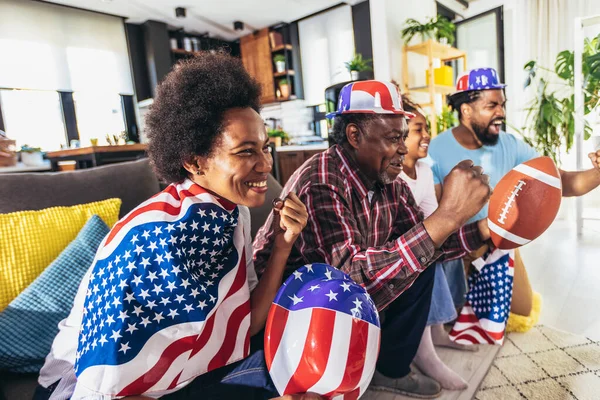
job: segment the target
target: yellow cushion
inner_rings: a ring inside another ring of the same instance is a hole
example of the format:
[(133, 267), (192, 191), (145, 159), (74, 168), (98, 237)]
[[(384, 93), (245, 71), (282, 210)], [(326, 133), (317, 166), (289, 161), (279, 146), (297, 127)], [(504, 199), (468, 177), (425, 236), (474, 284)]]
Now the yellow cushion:
[[(92, 215), (98, 215), (110, 228), (117, 222), (121, 203), (120, 199), (115, 198), (102, 201), (68, 207), (54, 207), (36, 211), (24, 211), (5, 214), (0, 214), (0, 312), (16, 297), (58, 256), (75, 237)], [(60, 289), (60, 282), (56, 282), (56, 288)]]
[(532, 310), (529, 316), (524, 316), (512, 313), (512, 311), (509, 315), (506, 328), (506, 332), (526, 332), (530, 330), (539, 320), (542, 304), (542, 299), (540, 294), (536, 292), (533, 292), (533, 299)]

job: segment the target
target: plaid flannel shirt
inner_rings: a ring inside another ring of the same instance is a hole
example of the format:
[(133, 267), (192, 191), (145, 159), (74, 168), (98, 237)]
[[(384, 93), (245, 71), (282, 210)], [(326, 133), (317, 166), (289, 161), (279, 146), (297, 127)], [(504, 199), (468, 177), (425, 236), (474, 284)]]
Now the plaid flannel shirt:
[[(323, 262), (338, 268), (350, 275), (353, 280), (366, 288), (380, 311), (408, 289), (423, 270), (439, 259), (457, 259), (483, 245), (476, 223), (463, 226), (459, 231), (450, 236), (441, 248), (436, 250), (433, 242), (422, 223), (423, 218), (406, 183), (398, 179), (387, 185), (377, 184), (370, 188), (366, 185), (367, 180), (353, 160), (342, 147), (335, 145), (305, 162), (292, 176), (284, 187), (281, 199), (293, 190), (307, 207), (309, 219), (307, 225), (295, 243), (287, 263), (285, 277), (304, 264)], [(258, 232), (254, 244), (254, 262), (259, 276), (264, 270), (273, 244), (272, 211), (267, 220)]]

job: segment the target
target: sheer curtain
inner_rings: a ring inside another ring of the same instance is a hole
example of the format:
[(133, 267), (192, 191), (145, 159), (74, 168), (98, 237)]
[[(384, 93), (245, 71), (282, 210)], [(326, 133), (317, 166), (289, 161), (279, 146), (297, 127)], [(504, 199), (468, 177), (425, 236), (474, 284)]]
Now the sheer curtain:
[(0, 87), (21, 89), (63, 91), (101, 91), (133, 95), (133, 87), (124, 24), (121, 18), (30, 0), (0, 0)]
[[(512, 7), (508, 7), (508, 21), (511, 27), (510, 32), (505, 25), (505, 40), (512, 40), (513, 51), (506, 55), (505, 62), (507, 70), (507, 77), (512, 75), (512, 82), (506, 82), (514, 86), (512, 95), (509, 99), (510, 107), (514, 112), (512, 122), (515, 126), (522, 126), (525, 120), (526, 113), (522, 111), (530, 101), (532, 93), (522, 91), (525, 75), (523, 67), (528, 60), (535, 60), (542, 66), (553, 69), (557, 54), (564, 50), (573, 50), (574, 42), (574, 21), (576, 17), (584, 17), (600, 14), (600, 1), (596, 0), (515, 0)], [(589, 38), (599, 32), (585, 32)], [(512, 32), (512, 38), (507, 38)]]

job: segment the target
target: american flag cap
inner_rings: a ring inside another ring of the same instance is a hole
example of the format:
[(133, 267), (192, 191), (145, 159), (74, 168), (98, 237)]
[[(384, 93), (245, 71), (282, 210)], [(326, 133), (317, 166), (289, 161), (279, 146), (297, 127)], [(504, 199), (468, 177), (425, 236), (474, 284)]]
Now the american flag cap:
[(298, 269), (288, 278), (278, 292), (269, 312), (265, 332), (265, 356), (270, 375), (280, 395), (310, 392), (320, 394), (326, 398), (357, 399), (365, 392), (374, 372), (380, 344), (380, 324), (376, 307), (364, 288), (353, 281), (348, 275), (327, 264), (309, 264)]
[(340, 115), (352, 113), (373, 114), (394, 114), (403, 116), (406, 118), (413, 118), (415, 115), (404, 110), (402, 100), (399, 92), (396, 86), (390, 82), (375, 80), (367, 80), (353, 82), (346, 85), (341, 89), (338, 99), (337, 111), (325, 115), (330, 119)]
[(480, 90), (488, 90), (503, 89), (506, 85), (499, 82), (499, 78), (497, 72), (494, 68), (475, 68), (464, 73), (457, 79), (456, 90), (452, 95), (462, 92)]

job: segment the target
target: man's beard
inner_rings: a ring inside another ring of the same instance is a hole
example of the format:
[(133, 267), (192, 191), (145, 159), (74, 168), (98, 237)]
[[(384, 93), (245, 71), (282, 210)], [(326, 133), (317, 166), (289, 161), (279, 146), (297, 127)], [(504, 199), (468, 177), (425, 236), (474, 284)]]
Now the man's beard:
[(497, 135), (489, 132), (488, 130), (489, 126), (483, 126), (473, 122), (472, 121), (471, 125), (474, 132), (479, 141), (484, 145), (493, 146), (497, 144), (499, 139), (499, 134)]

